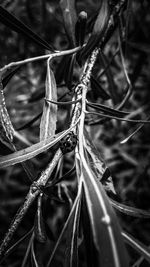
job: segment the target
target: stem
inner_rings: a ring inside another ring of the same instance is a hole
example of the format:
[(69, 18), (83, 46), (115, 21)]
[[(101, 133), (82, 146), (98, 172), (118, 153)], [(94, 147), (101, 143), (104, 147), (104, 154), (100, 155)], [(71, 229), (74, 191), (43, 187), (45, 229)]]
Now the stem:
[(7, 233), (6, 234), (0, 247), (0, 260), (6, 252), (8, 245), (14, 234), (28, 210), (31, 205), (36, 198), (41, 192), (40, 188), (45, 186), (48, 181), (51, 174), (62, 155), (62, 153), (60, 149), (58, 149), (52, 161), (53, 162), (50, 162), (45, 170), (45, 171), (42, 172), (41, 175), (37, 181), (32, 183), (32, 185), (31, 185), (28, 193), (22, 206), (18, 211), (11, 224)]
[(26, 64), (31, 62), (38, 61), (50, 58), (50, 59), (61, 56), (72, 54), (78, 52), (81, 48), (79, 47), (78, 47), (64, 51), (60, 51), (52, 54), (49, 54), (41, 56), (31, 58), (20, 61), (9, 63), (11, 64), (5, 65), (2, 69), (1, 67), (0, 72), (6, 71), (7, 70), (13, 67)]

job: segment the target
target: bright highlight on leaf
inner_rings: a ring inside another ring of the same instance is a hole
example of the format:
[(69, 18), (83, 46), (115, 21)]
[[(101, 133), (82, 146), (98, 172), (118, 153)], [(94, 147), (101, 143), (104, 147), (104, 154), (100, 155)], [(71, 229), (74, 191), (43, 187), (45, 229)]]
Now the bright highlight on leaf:
[[(41, 118), (40, 129), (40, 139), (41, 141), (46, 139), (54, 135), (56, 130), (57, 114), (57, 105), (54, 104), (46, 101), (44, 103), (43, 110), (43, 114)], [(50, 67), (50, 61), (48, 58), (47, 63), (47, 73), (45, 85), (45, 98), (49, 100), (56, 101), (57, 103), (57, 88), (55, 78), (53, 73)]]

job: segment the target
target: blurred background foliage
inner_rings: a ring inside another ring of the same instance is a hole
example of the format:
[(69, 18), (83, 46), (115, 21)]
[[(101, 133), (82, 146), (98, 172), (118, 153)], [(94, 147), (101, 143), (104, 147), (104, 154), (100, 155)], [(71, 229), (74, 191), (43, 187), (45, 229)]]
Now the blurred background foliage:
[[(95, 122), (88, 117), (87, 122), (87, 129), (95, 145), (102, 155), (111, 173), (117, 195), (113, 197), (126, 204), (139, 208), (150, 210), (150, 196), (149, 192), (150, 186), (150, 125), (145, 123), (128, 141), (121, 144), (120, 142), (124, 140), (138, 128), (140, 124), (111, 120)], [(123, 110), (134, 113), (132, 119), (147, 119), (150, 114), (149, 102), (150, 98), (150, 44), (150, 4), (148, 0), (132, 0), (122, 18), (123, 25), (121, 30), (124, 35), (121, 46), (132, 86), (131, 96), (125, 105)], [(25, 65), (20, 68), (5, 88), (6, 104), (15, 129), (19, 128), (30, 121), (42, 111), (45, 86), (46, 68), (46, 63), (42, 61)], [(66, 50), (69, 45), (63, 25), (63, 19), (58, 0), (6, 0), (0, 2), (2, 6), (15, 15), (39, 35), (58, 50)], [(112, 97), (108, 100), (103, 100), (96, 86), (89, 87), (88, 98), (94, 102), (112, 106), (120, 103), (124, 96), (127, 89), (127, 84), (118, 44), (121, 36), (117, 28), (112, 37), (105, 46), (103, 59), (99, 57), (94, 68), (93, 73), (97, 78), (100, 86)], [(19, 164), (0, 170), (0, 238), (2, 238), (18, 208), (21, 204), (29, 188), (30, 182)], [(49, 243), (54, 242), (63, 223), (75, 194), (75, 174), (73, 171), (67, 182), (67, 187), (59, 186), (54, 188), (54, 192), (48, 192), (53, 198), (45, 197), (43, 216), (47, 222), (50, 239)], [(32, 43), (23, 36), (12, 31), (0, 23), (0, 67), (12, 62), (48, 53)], [(148, 245), (150, 244), (150, 227), (149, 220), (139, 219), (117, 213), (124, 227), (138, 239)], [(71, 99), (72, 91), (68, 89), (63, 79), (66, 62), (59, 58), (53, 61), (52, 67), (54, 71), (58, 87), (58, 97), (66, 101)], [(99, 0), (76, 0), (76, 14), (83, 10), (87, 11), (89, 23), (93, 18), (99, 6)], [(19, 132), (29, 144), (37, 143), (39, 134), (39, 118), (30, 126)], [(29, 211), (15, 235), (16, 240), (32, 227), (36, 203)], [(55, 147), (47, 153), (40, 155), (32, 160), (36, 178), (53, 154)], [(25, 251), (26, 245), (26, 240), (19, 248), (16, 253), (11, 255), (5, 266), (19, 266)], [(63, 161), (53, 175), (62, 174), (72, 168), (74, 159), (73, 154), (64, 156)], [(60, 107), (58, 114), (57, 132), (67, 128), (68, 119), (66, 107)], [(76, 63), (73, 74), (73, 85), (79, 80), (81, 69)], [(5, 155), (11, 152), (4, 144), (0, 142), (0, 155)], [(16, 144), (22, 146), (22, 142), (16, 139)], [(109, 67), (102, 75), (102, 73), (109, 62)], [(138, 257), (132, 250), (134, 260)]]

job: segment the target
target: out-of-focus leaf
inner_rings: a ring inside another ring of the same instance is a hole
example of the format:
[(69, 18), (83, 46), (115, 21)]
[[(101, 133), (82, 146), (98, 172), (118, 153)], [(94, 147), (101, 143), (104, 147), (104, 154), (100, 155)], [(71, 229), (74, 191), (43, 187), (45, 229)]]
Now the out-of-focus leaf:
[[(65, 267), (74, 267), (78, 266), (78, 251), (77, 253), (78, 247), (78, 231), (80, 215), (81, 201), (81, 197), (82, 189), (80, 186), (81, 191), (80, 192), (76, 198), (73, 205), (67, 220), (61, 232), (54, 248), (52, 252), (49, 260), (47, 266), (48, 267), (52, 266), (52, 267), (56, 266), (57, 257), (58, 253), (58, 249), (62, 250), (62, 252), (65, 256), (63, 263), (62, 261), (62, 266)], [(63, 245), (65, 241), (66, 245)]]
[(29, 235), (33, 232), (33, 228), (25, 234), (14, 244), (6, 251), (5, 255), (0, 262), (0, 264), (12, 253), (13, 253), (16, 248), (27, 238), (28, 238)]
[(128, 44), (132, 47), (138, 50), (146, 53), (150, 53), (150, 46), (146, 44), (142, 43), (136, 43), (128, 41), (127, 44)]
[(110, 198), (110, 202), (113, 207), (117, 210), (127, 215), (133, 216), (133, 217), (149, 219), (150, 217), (150, 212), (149, 212), (145, 210), (140, 209), (133, 207), (128, 206), (118, 202), (118, 201), (111, 199)]
[(95, 79), (93, 75), (91, 77), (91, 87), (95, 95), (97, 95), (97, 98), (100, 97), (104, 100), (106, 100), (110, 99), (110, 95), (102, 88), (99, 82)]
[(15, 130), (20, 131), (29, 127), (36, 121), (41, 117), (42, 113), (41, 111), (38, 115), (37, 115), (32, 119), (31, 120), (20, 127)]
[(41, 38), (28, 27), (22, 22), (15, 17), (15, 16), (10, 13), (5, 9), (1, 6), (0, 7), (0, 22), (2, 23), (14, 31), (15, 31), (22, 34), (26, 37), (33, 41), (35, 43), (42, 47), (42, 48), (47, 49), (54, 52), (54, 48), (50, 45), (44, 40)]
[(105, 55), (102, 51), (100, 51), (99, 56), (105, 71), (107, 78), (109, 84), (108, 89), (114, 104), (117, 104), (119, 101), (119, 97), (116, 90), (116, 86), (114, 80), (113, 74), (110, 67), (111, 66), (107, 67), (109, 63), (106, 56)]
[(6, 70), (6, 72), (2, 74), (2, 78), (3, 90), (7, 84), (13, 76), (13, 75), (17, 74), (16, 73), (20, 68), (20, 66), (16, 66), (18, 67), (14, 67), (10, 69), (10, 68)]
[(44, 0), (31, 0), (33, 1), (27, 0), (25, 4), (26, 4), (27, 13), (29, 18), (31, 22), (31, 25), (35, 25), (34, 26), (39, 28), (39, 30), (44, 30), (44, 26), (45, 26), (44, 24), (46, 16), (46, 1)]
[(42, 194), (40, 194), (38, 198), (38, 202), (37, 211), (35, 216), (34, 229), (35, 238), (38, 242), (43, 243), (45, 243), (47, 238), (46, 233), (44, 221), (42, 213)]
[(85, 36), (86, 32), (87, 20), (87, 13), (85, 11), (81, 11), (78, 16), (78, 19), (75, 26), (75, 30), (76, 44), (78, 46), (82, 46), (84, 43)]
[(60, 6), (62, 11), (64, 23), (65, 30), (71, 46), (74, 47), (75, 45), (75, 26), (77, 19), (76, 11), (75, 6), (75, 0), (69, 1), (71, 0), (61, 0), (60, 2)]
[(75, 62), (75, 55), (70, 55), (72, 56), (68, 56), (68, 63), (67, 63), (64, 75), (64, 79), (67, 86), (70, 91), (72, 88), (73, 72), (73, 70)]
[(106, 114), (114, 116), (121, 118), (130, 114), (131, 114), (131, 113), (123, 111), (120, 111), (116, 109), (108, 107), (108, 106), (100, 104), (87, 102), (87, 105), (91, 107), (101, 111), (105, 113)]
[(121, 232), (119, 224), (110, 204), (107, 196), (101, 184), (92, 172), (88, 166), (83, 159), (82, 172), (83, 170), (83, 182), (85, 194), (86, 203), (90, 220), (93, 241), (95, 249), (95, 254), (97, 258), (97, 266), (109, 267), (128, 266), (128, 259), (125, 247), (122, 239)]
[[(57, 118), (57, 105), (51, 103), (45, 100), (43, 110), (43, 114), (41, 118), (40, 129), (40, 141), (44, 140), (54, 135), (55, 134)], [(45, 98), (49, 100), (57, 101), (57, 88), (55, 78), (53, 73), (49, 65), (49, 59), (47, 62), (47, 70), (46, 83), (46, 87)]]
[(22, 162), (32, 158), (45, 151), (60, 141), (60, 139), (64, 137), (69, 131), (69, 129), (67, 130), (49, 138), (48, 138), (45, 143), (45, 140), (37, 143), (25, 149), (23, 149), (19, 151), (13, 153), (6, 156), (4, 156), (0, 157), (0, 167), (5, 167), (16, 164), (20, 162)]
[(31, 249), (32, 243), (34, 239), (34, 233), (32, 233), (32, 235), (30, 239), (25, 253), (21, 267), (23, 267), (27, 266), (27, 262), (28, 262)]
[(9, 116), (6, 105), (5, 100), (4, 94), (3, 91), (3, 85), (1, 80), (1, 76), (0, 79), (0, 124), (1, 124), (3, 128), (3, 133), (2, 131), (1, 136), (5, 133), (7, 139), (11, 142), (13, 141), (14, 131), (14, 129)]
[(52, 181), (52, 185), (55, 185), (61, 182), (67, 180), (65, 179), (70, 178), (71, 175), (74, 174), (75, 170), (75, 165), (74, 167), (67, 172), (67, 173), (60, 177), (56, 180), (53, 182)]

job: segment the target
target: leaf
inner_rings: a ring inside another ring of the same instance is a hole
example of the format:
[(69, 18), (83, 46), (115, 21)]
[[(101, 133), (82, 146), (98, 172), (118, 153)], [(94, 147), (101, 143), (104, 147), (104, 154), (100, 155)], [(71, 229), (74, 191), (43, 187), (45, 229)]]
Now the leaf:
[(17, 131), (20, 131), (29, 127), (36, 121), (41, 117), (42, 113), (41, 111), (39, 114), (34, 117), (28, 122), (21, 126), (22, 127), (17, 128)]
[(117, 92), (116, 91), (116, 86), (114, 80), (113, 74), (111, 69), (109, 65), (108, 67), (109, 61), (108, 62), (107, 58), (103, 52), (101, 50), (99, 54), (100, 60), (102, 63), (102, 67), (103, 65), (106, 75), (107, 79), (109, 84), (108, 89), (114, 104), (117, 104), (119, 101), (119, 97)]
[(42, 47), (42, 48), (47, 49), (54, 52), (54, 48), (50, 45), (44, 40), (35, 33), (28, 27), (22, 22), (15, 17), (15, 16), (10, 13), (4, 8), (1, 5), (0, 8), (0, 22), (2, 23), (14, 31), (18, 33), (24, 34), (23, 35), (31, 40), (35, 43)]
[(25, 161), (34, 157), (45, 151), (60, 141), (60, 139), (64, 137), (70, 130), (71, 129), (69, 129), (67, 130), (49, 138), (48, 138), (45, 143), (45, 140), (37, 143), (29, 147), (5, 156), (0, 157), (0, 168), (2, 167), (6, 167), (12, 165)]
[[(57, 105), (51, 103), (45, 100), (43, 110), (43, 114), (41, 119), (40, 128), (40, 141), (44, 140), (54, 135), (56, 130), (57, 114)], [(57, 101), (57, 88), (55, 78), (53, 73), (49, 65), (49, 60), (48, 58), (47, 65), (47, 72), (46, 83), (46, 87), (45, 98), (49, 100)]]
[(5, 71), (6, 72), (2, 74), (2, 78), (3, 90), (5, 88), (7, 84), (13, 76), (15, 73), (16, 75), (16, 73), (20, 68), (20, 66), (18, 66), (16, 67), (10, 68)]
[(149, 212), (145, 210), (140, 209), (133, 207), (131, 207), (127, 205), (120, 203), (119, 202), (112, 199), (110, 199), (110, 202), (113, 207), (117, 210), (127, 215), (139, 218), (149, 219), (150, 217), (150, 212)]
[(38, 198), (38, 205), (36, 215), (35, 214), (34, 230), (35, 239), (39, 242), (41, 243), (45, 243), (47, 238), (46, 233), (44, 221), (42, 213), (42, 194), (40, 194)]
[[(61, 232), (53, 250), (51, 254), (50, 258), (48, 262), (47, 267), (50, 266), (55, 267), (56, 265), (57, 257), (59, 248), (60, 249), (62, 249), (62, 252), (65, 257), (63, 263), (62, 263), (64, 267), (73, 267), (78, 266), (77, 263), (77, 252), (78, 230), (80, 214), (80, 203), (81, 199), (82, 187), (80, 187), (80, 189), (76, 198), (73, 205), (67, 220)], [(65, 241), (65, 246), (64, 244)]]
[(125, 232), (122, 232), (122, 236), (123, 236), (126, 243), (128, 244), (134, 249), (138, 252), (150, 263), (150, 249), (139, 241), (132, 236)]
[(82, 203), (81, 208), (82, 206), (81, 213), (81, 218), (80, 222), (82, 227), (83, 235), (84, 239), (83, 239), (85, 250), (85, 252), (87, 267), (93, 267), (97, 266), (97, 252), (96, 252), (93, 240), (91, 228), (90, 219), (89, 217), (87, 205), (85, 196), (84, 187), (83, 189), (82, 199)]
[(31, 249), (32, 244), (34, 237), (34, 233), (32, 233), (32, 235), (30, 239), (25, 253), (21, 267), (23, 267), (27, 266), (27, 264), (29, 257)]
[(84, 147), (85, 147), (88, 153), (87, 155), (88, 159), (88, 161), (89, 165), (99, 181), (101, 180), (104, 173), (106, 169), (106, 165), (99, 152), (94, 145), (87, 132), (87, 131), (84, 132), (86, 139), (84, 143)]
[(107, 114), (110, 115), (115, 116), (121, 118), (131, 114), (131, 113), (123, 111), (118, 110), (113, 108), (111, 108), (105, 105), (94, 103), (87, 102), (87, 105), (91, 107), (101, 111), (102, 112), (104, 112), (107, 116)]
[(97, 97), (97, 98), (100, 97), (104, 100), (106, 100), (110, 99), (110, 95), (105, 91), (97, 80), (96, 78), (95, 80), (95, 78), (92, 74), (91, 79), (91, 87), (94, 93)]
[(68, 61), (67, 62), (66, 69), (64, 71), (64, 79), (67, 86), (70, 91), (72, 88), (73, 74), (73, 70), (75, 62), (75, 55), (72, 55), (67, 57)]
[(85, 194), (86, 203), (90, 220), (90, 224), (92, 233), (92, 236), (96, 252), (97, 258), (97, 266), (110, 267), (128, 266), (128, 259), (123, 241), (121, 235), (121, 231), (116, 216), (113, 211), (106, 194), (101, 184), (95, 176), (90, 170), (85, 160), (86, 159), (82, 159), (83, 183)]
[(1, 133), (2, 139), (3, 137), (3, 133), (4, 132), (9, 141), (12, 142), (13, 140), (14, 133), (14, 129), (9, 116), (6, 105), (5, 101), (5, 97), (4, 97), (2, 81), (0, 81), (0, 124), (2, 125), (3, 129), (3, 132)]
[(69, 41), (71, 46), (74, 47), (75, 47), (75, 26), (77, 19), (75, 7), (75, 0), (69, 1), (71, 0), (61, 0), (60, 2), (60, 6), (62, 11), (64, 23), (65, 30)]
[(41, 267), (41, 266), (40, 262), (39, 264), (35, 253), (34, 241), (33, 239), (31, 246), (31, 261), (32, 267)]
[(5, 255), (0, 262), (0, 264), (12, 253), (13, 253), (16, 248), (33, 232), (33, 228), (30, 230), (25, 234), (14, 244), (6, 251)]
[(87, 131), (85, 131), (86, 141), (84, 145), (88, 153), (87, 154), (87, 158), (89, 165), (99, 181), (102, 183), (106, 191), (110, 191), (114, 194), (116, 194), (111, 175), (109, 169), (108, 169), (104, 160), (100, 154), (100, 153), (96, 148), (93, 143), (88, 134)]

